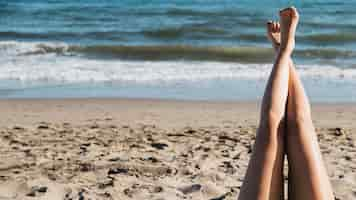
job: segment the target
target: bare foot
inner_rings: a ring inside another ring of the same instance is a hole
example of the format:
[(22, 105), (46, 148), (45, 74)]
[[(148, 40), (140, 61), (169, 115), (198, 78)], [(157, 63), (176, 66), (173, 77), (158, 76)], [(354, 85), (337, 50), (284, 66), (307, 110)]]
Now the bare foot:
[(292, 7), (290, 7), (284, 9), (280, 11), (280, 19), (281, 39), (280, 52), (284, 52), (290, 54), (291, 54), (294, 49), (295, 45), (295, 34), (299, 19), (299, 15), (296, 8)]
[(272, 45), (276, 52), (279, 50), (281, 39), (280, 25), (279, 22), (274, 22), (271, 21), (267, 22), (267, 35), (268, 39), (272, 42)]

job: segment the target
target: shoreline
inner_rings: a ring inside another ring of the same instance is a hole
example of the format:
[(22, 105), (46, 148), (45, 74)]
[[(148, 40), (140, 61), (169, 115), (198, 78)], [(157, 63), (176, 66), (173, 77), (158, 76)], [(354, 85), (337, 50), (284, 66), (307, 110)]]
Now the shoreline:
[[(213, 103), (259, 103), (261, 99), (224, 99), (220, 100), (214, 99), (195, 99), (173, 98), (168, 98), (134, 97), (115, 97), (117, 96), (112, 97), (107, 97), (0, 97), (0, 101), (32, 101), (36, 100), (41, 101), (52, 101), (61, 100), (68, 101), (72, 100), (75, 101), (82, 100), (86, 101), (99, 100), (108, 101), (112, 100), (125, 101), (154, 101), (159, 102), (157, 101), (168, 102), (190, 102), (195, 103), (193, 102), (200, 103), (198, 102)], [(311, 104), (324, 105), (341, 105), (345, 104), (346, 105), (356, 105), (356, 102), (350, 101), (331, 102), (323, 101), (312, 101)]]
[[(227, 121), (234, 122), (240, 124), (257, 125), (259, 113), (260, 101), (240, 101), (188, 100), (164, 99), (138, 98), (36, 98), (30, 98), (26, 99), (0, 99), (0, 109), (3, 113), (3, 117), (0, 120), (0, 126), (15, 124), (31, 124), (42, 121), (60, 122), (71, 121), (75, 123), (98, 119), (112, 118), (114, 122), (130, 124), (145, 123), (158, 123), (172, 127), (178, 127), (190, 125), (193, 120), (200, 125), (217, 125)], [(316, 127), (330, 127), (337, 126), (356, 127), (352, 122), (356, 119), (356, 103), (312, 103), (312, 114)]]

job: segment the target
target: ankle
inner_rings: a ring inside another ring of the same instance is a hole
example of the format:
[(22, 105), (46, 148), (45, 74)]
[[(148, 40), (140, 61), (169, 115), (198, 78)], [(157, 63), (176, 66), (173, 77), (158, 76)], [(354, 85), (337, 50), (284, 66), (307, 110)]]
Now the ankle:
[(279, 50), (278, 48), (278, 52), (280, 55), (284, 55), (291, 56), (293, 52), (294, 48), (292, 45), (280, 45)]
[(279, 52), (280, 44), (272, 44), (272, 46), (275, 51), (275, 53), (278, 53)]

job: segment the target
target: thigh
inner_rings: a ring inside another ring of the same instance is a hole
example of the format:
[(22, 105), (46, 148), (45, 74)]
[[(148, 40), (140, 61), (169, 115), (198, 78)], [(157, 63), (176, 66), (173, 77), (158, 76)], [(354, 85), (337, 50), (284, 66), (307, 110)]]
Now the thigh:
[(289, 166), (288, 193), (289, 199), (318, 200), (333, 199), (333, 196), (331, 187), (323, 161), (316, 135), (313, 125), (311, 121), (303, 121), (301, 122), (293, 122), (288, 125), (287, 146), (286, 144), (288, 162)]

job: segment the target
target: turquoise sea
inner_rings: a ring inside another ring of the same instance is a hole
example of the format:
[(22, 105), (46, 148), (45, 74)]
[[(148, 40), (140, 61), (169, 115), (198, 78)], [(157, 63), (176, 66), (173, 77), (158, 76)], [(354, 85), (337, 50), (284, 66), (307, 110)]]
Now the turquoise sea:
[(265, 24), (268, 19), (277, 20), (279, 8), (294, 5), (299, 9), (301, 17), (297, 35), (297, 45), (294, 58), (308, 93), (313, 102), (356, 102), (356, 0), (343, 1), (331, 0), (280, 1), (264, 0), (257, 1), (239, 0), (78, 0), (18, 0), (12, 1), (0, 0), (0, 98), (59, 98), (82, 97), (118, 97), (163, 98), (199, 100), (255, 100), (261, 98), (273, 57), (273, 52), (265, 35)]

